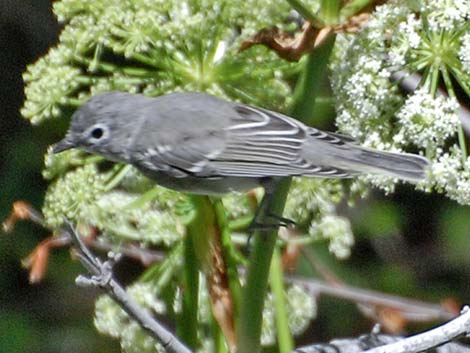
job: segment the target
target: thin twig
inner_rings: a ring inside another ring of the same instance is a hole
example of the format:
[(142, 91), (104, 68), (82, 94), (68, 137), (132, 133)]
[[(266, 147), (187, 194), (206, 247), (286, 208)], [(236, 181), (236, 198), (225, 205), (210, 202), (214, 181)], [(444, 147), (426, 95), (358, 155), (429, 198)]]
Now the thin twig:
[(167, 254), (162, 251), (158, 251), (141, 247), (134, 244), (121, 244), (118, 246), (108, 241), (103, 238), (98, 238), (88, 244), (90, 246), (94, 249), (105, 251), (117, 250), (125, 256), (129, 258), (134, 259), (140, 262), (143, 266), (147, 267), (157, 262), (161, 262), (166, 258)]
[(445, 320), (453, 319), (454, 315), (446, 311), (439, 305), (382, 293), (380, 292), (354, 287), (347, 285), (334, 285), (320, 280), (293, 276), (287, 277), (287, 281), (305, 286), (309, 290), (316, 295), (323, 294), (352, 301), (358, 303), (373, 305), (395, 309), (400, 311), (407, 320), (418, 321)]
[[(345, 283), (308, 252), (304, 250), (302, 253), (311, 266), (322, 275), (325, 281), (311, 280), (309, 287), (311, 291), (317, 293), (322, 290), (318, 288), (313, 289), (317, 284), (324, 289), (329, 288), (328, 292), (323, 293), (335, 296), (354, 301), (363, 315), (381, 324), (383, 329), (389, 332), (398, 333), (408, 321), (418, 322), (440, 320), (450, 320), (458, 314), (458, 308), (455, 312), (447, 311), (442, 305), (432, 304), (391, 295), (380, 292), (349, 286)], [(359, 297), (365, 301), (358, 301)], [(344, 296), (350, 296), (346, 298)]]
[(151, 315), (149, 311), (140, 307), (137, 303), (113, 277), (112, 266), (118, 257), (114, 256), (108, 261), (102, 262), (99, 258), (95, 257), (85, 245), (73, 227), (70, 223), (66, 223), (66, 227), (64, 229), (64, 233), (68, 233), (76, 246), (77, 256), (82, 263), (92, 275), (92, 277), (79, 276), (76, 281), (78, 285), (87, 286), (94, 286), (102, 289), (112, 298), (145, 330), (165, 348), (168, 353), (192, 353), (192, 351), (188, 348), (174, 335), (162, 325)]
[(460, 336), (470, 333), (470, 308), (466, 306), (461, 310), (461, 315), (445, 324), (425, 332), (405, 338), (397, 342), (371, 349), (363, 353), (415, 353), (420, 352), (439, 346), (452, 340)]
[[(380, 333), (376, 325), (370, 334), (362, 335), (356, 338), (350, 338), (334, 339), (327, 343), (315, 344), (297, 348), (290, 353), (328, 353), (332, 352), (337, 353), (369, 353), (384, 352), (391, 353), (391, 351), (382, 350), (392, 346), (397, 345), (404, 341), (408, 340), (408, 338), (397, 336), (393, 336)], [(421, 353), (470, 353), (470, 348), (466, 345), (453, 342), (440, 344), (439, 346), (429, 347)], [(393, 351), (393, 353), (397, 353), (399, 351)], [(408, 352), (414, 352), (413, 350)]]

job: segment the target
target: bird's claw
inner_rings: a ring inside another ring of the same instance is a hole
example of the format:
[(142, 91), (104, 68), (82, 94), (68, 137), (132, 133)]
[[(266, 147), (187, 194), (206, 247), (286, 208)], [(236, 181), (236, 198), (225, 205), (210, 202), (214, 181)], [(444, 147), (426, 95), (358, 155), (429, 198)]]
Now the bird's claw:
[(287, 227), (287, 228), (296, 226), (296, 222), (290, 219), (277, 215), (273, 213), (269, 213), (261, 222), (256, 216), (250, 225), (249, 225), (248, 229), (249, 233), (251, 233), (257, 230), (260, 231), (265, 231), (274, 230), (280, 227)]

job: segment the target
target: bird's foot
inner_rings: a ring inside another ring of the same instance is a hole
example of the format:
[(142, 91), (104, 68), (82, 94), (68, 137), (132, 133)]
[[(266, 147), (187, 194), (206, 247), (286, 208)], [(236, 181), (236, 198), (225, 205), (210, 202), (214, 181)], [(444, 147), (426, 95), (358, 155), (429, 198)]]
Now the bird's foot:
[(264, 217), (264, 219), (260, 220), (259, 217), (255, 217), (251, 223), (248, 228), (248, 232), (253, 233), (251, 232), (258, 231), (266, 231), (275, 230), (280, 227), (296, 227), (296, 222), (288, 218), (283, 217), (278, 215), (271, 213)]
[(268, 214), (263, 220), (259, 220), (259, 217), (255, 217), (251, 223), (248, 227), (248, 232), (247, 247), (250, 248), (251, 240), (253, 235), (255, 231), (267, 232), (276, 230), (280, 227), (284, 227), (289, 228), (296, 226), (296, 222), (290, 219), (282, 217), (272, 213)]

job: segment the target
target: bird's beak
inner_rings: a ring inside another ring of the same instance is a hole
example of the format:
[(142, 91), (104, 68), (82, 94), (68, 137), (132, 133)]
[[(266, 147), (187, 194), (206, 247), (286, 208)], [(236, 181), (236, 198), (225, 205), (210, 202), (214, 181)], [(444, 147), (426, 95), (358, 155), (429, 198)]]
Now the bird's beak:
[(55, 155), (55, 153), (59, 153), (72, 148), (75, 147), (73, 143), (69, 140), (68, 141), (67, 137), (57, 143), (53, 145), (52, 146), (52, 151)]

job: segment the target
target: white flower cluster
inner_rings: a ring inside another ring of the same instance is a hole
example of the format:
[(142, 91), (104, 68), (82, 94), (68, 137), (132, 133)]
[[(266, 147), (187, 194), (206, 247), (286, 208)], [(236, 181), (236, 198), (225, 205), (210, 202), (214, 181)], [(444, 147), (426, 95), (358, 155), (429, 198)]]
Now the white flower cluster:
[(50, 185), (44, 201), (43, 212), (46, 221), (49, 226), (56, 228), (62, 225), (65, 219), (74, 220), (76, 223), (85, 222), (90, 218), (90, 209), (104, 192), (105, 188), (105, 175), (98, 173), (94, 164), (88, 164), (66, 174), (63, 178), (59, 179)]
[[(103, 173), (98, 172), (97, 164), (88, 162), (82, 153), (76, 150), (66, 151), (60, 157), (49, 152), (46, 156), (46, 167), (43, 173), (46, 178), (51, 179), (58, 178), (51, 185), (48, 190), (43, 208), (44, 215), (47, 223), (53, 227), (61, 226), (65, 217), (72, 221), (98, 227), (106, 236), (110, 236), (112, 241), (139, 241), (143, 245), (155, 244), (169, 246), (178, 241), (185, 235), (185, 229), (176, 214), (179, 205), (187, 203), (185, 196), (180, 193), (161, 187), (150, 181), (134, 168), (127, 166), (116, 165), (110, 170)], [(149, 200), (144, 199), (147, 193), (153, 194)], [(120, 179), (115, 181), (116, 175), (121, 175)]]
[(308, 292), (302, 287), (298, 285), (291, 285), (286, 292), (286, 296), (288, 299), (288, 325), (293, 335), (298, 336), (305, 332), (311, 322), (317, 315), (317, 303), (315, 298), (312, 294)]
[(420, 32), (422, 29), (422, 22), (413, 14), (408, 14), (405, 21), (399, 23), (398, 27), (397, 32), (394, 36), (395, 45), (391, 48), (388, 54), (389, 56), (389, 61), (391, 65), (395, 65), (399, 67), (406, 65), (406, 56), (410, 49), (418, 49), (422, 41)]
[(44, 164), (45, 166), (42, 173), (43, 177), (48, 180), (51, 180), (66, 173), (70, 169), (75, 167), (82, 166), (86, 163), (83, 157), (82, 152), (77, 149), (73, 149), (65, 151), (60, 154), (54, 154), (51, 147), (49, 147), (44, 159)]
[(332, 215), (326, 215), (318, 221), (313, 221), (308, 232), (315, 238), (329, 240), (329, 251), (334, 254), (337, 258), (342, 259), (346, 258), (350, 256), (351, 249), (354, 244), (354, 238), (349, 220), (343, 217)]
[[(162, 346), (144, 332), (142, 328), (139, 324), (129, 318), (127, 313), (109, 297), (105, 295), (98, 298), (95, 305), (95, 315), (94, 324), (98, 331), (120, 340), (122, 351), (128, 353), (152, 353), (159, 352), (164, 353), (165, 351)], [(155, 290), (152, 285), (145, 283), (137, 283), (128, 288), (128, 293), (136, 300), (139, 305), (156, 314), (162, 315), (166, 313), (166, 304), (155, 296)]]
[[(122, 191), (112, 191), (102, 195), (90, 208), (90, 217), (88, 221), (102, 229), (106, 230), (106, 234), (116, 237), (120, 240), (139, 241), (142, 245), (153, 244), (162, 244), (168, 246), (181, 239), (185, 233), (185, 228), (179, 221), (172, 209), (159, 207), (158, 202), (148, 202), (138, 207), (128, 207), (141, 196), (138, 194), (132, 194)], [(162, 187), (155, 186), (157, 189)]]
[(462, 63), (462, 69), (468, 74), (470, 74), (470, 33), (466, 33), (462, 38), (461, 47), (459, 53), (459, 57)]
[[(184, 0), (138, 0), (132, 1), (106, 0), (62, 0), (54, 3), (54, 11), (58, 18), (66, 24), (61, 34), (59, 44), (35, 64), (29, 66), (24, 76), (26, 100), (22, 114), (35, 123), (59, 115), (66, 106), (75, 107), (91, 95), (103, 91), (117, 90), (144, 93), (151, 96), (177, 91), (198, 90), (271, 108), (285, 108), (289, 102), (292, 90), (283, 77), (298, 64), (287, 63), (262, 46), (256, 46), (239, 53), (240, 43), (264, 27), (279, 25), (292, 29), (296, 26), (295, 21), (289, 19), (289, 5), (283, 0), (242, 1)], [(317, 5), (318, 1), (309, 1)]]
[[(470, 204), (470, 196), (467, 192), (469, 176), (465, 167), (468, 153), (459, 119), (459, 105), (455, 97), (456, 85), (460, 85), (463, 91), (470, 95), (470, 75), (469, 66), (470, 29), (468, 22), (470, 11), (470, 2), (465, 0), (445, 1), (419, 0), (415, 1), (393, 0), (376, 8), (365, 28), (356, 37), (342, 36), (338, 40), (331, 66), (333, 90), (336, 96), (337, 124), (340, 130), (357, 138), (366, 145), (384, 150), (403, 151), (409, 147), (427, 156), (432, 164), (426, 182), (420, 184), (419, 188), (429, 190), (436, 188), (462, 203)], [(414, 92), (403, 92), (394, 78), (397, 73), (421, 73), (421, 81)], [(393, 184), (397, 181), (389, 178), (364, 178), (388, 191), (393, 190)], [(444, 84), (446, 95), (439, 95), (437, 86), (441, 80)], [(451, 179), (445, 182), (443, 175)]]
[[(62, 112), (61, 106), (66, 102), (66, 97), (73, 92), (79, 87), (79, 77), (81, 73), (81, 69), (65, 64), (51, 65), (52, 58), (43, 57), (36, 64), (37, 69), (29, 71), (23, 75), (23, 80), (30, 83), (27, 93), (29, 97), (41, 97), (41, 101), (26, 100), (21, 112), (25, 117), (30, 118), (32, 123), (35, 124), (41, 121), (42, 116), (58, 117)], [(50, 55), (55, 56), (57, 53), (53, 51)], [(42, 78), (47, 77), (47, 80)]]
[(298, 225), (303, 225), (310, 222), (313, 216), (320, 215), (331, 214), (335, 212), (335, 204), (340, 201), (343, 195), (343, 188), (340, 182), (336, 180), (332, 181), (328, 180), (311, 178), (293, 178), (291, 189), (286, 201), (284, 216), (295, 221)]
[(452, 31), (458, 25), (470, 19), (470, 0), (446, 0), (442, 1), (428, 0), (421, 0), (421, 12), (425, 13), (429, 24), (433, 31), (446, 30)]
[(344, 196), (344, 190), (341, 182), (337, 180), (335, 181), (310, 178), (294, 178), (292, 184), (290, 192), (287, 198), (284, 216), (296, 222), (298, 229), (306, 229), (309, 237), (313, 240), (329, 240), (329, 250), (337, 257), (342, 259), (349, 256), (351, 248), (354, 243), (354, 239), (349, 221), (347, 219), (336, 214), (336, 205)]
[(253, 215), (254, 211), (254, 205), (250, 204), (250, 200), (247, 195), (243, 193), (233, 192), (223, 197), (222, 201), (227, 214), (227, 217), (229, 221), (241, 218), (247, 216)]
[(470, 159), (463, 159), (461, 150), (457, 145), (453, 145), (447, 152), (440, 151), (438, 159), (433, 163), (432, 176), (435, 180), (438, 188), (447, 193), (448, 196), (462, 204), (468, 204), (470, 199)]
[[(285, 295), (288, 318), (288, 326), (293, 335), (301, 335), (308, 327), (317, 314), (317, 304), (315, 298), (303, 288), (297, 285), (292, 285), (287, 288)], [(261, 338), (261, 344), (264, 346), (270, 346), (276, 344), (276, 329), (275, 318), (276, 312), (274, 304), (274, 298), (272, 293), (268, 293), (263, 312), (263, 324)]]
[(396, 115), (401, 127), (397, 134), (393, 137), (393, 141), (399, 146), (405, 146), (411, 142), (416, 146), (420, 146), (429, 151), (428, 153), (438, 146), (442, 146), (448, 138), (456, 135), (460, 122), (458, 115), (459, 105), (455, 98), (447, 98), (443, 96), (439, 96), (435, 98), (425, 89), (418, 89), (411, 95), (407, 99)]

